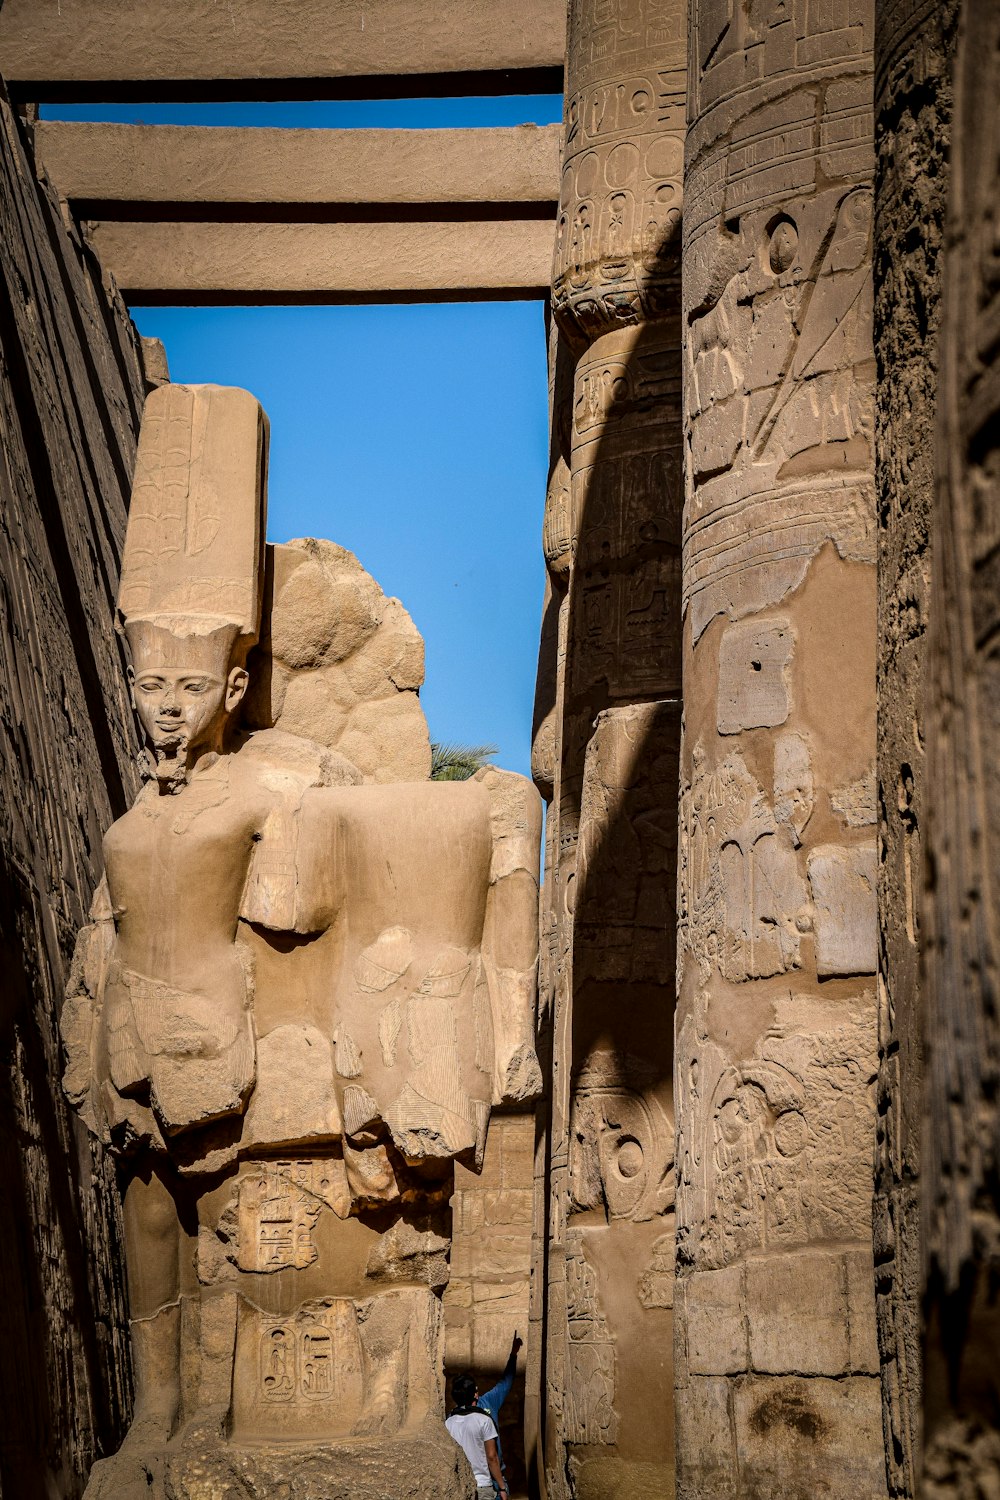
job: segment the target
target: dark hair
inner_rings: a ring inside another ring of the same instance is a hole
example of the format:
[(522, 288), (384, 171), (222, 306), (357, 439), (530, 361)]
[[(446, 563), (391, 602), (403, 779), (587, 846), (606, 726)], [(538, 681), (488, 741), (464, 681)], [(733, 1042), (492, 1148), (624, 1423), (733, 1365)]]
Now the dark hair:
[(453, 1380), (452, 1389), (453, 1398), (457, 1405), (461, 1407), (470, 1406), (474, 1398), (476, 1390), (476, 1383), (470, 1375), (459, 1375)]

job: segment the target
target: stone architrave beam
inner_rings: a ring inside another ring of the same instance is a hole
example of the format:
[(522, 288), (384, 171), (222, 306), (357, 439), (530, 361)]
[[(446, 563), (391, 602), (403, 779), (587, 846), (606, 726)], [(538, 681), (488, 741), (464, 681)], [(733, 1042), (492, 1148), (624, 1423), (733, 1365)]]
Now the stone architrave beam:
[(431, 81), (430, 92), (461, 95), (475, 82), (475, 92), (558, 90), (565, 43), (565, 0), (343, 0), (300, 0), (292, 7), (269, 0), (170, 0), (6, 0), (0, 19), (0, 68), (16, 96), (38, 99), (269, 98), (279, 99), (409, 94), (416, 76)]
[(434, 301), (542, 297), (547, 287), (552, 258), (553, 224), (531, 219), (505, 222), (344, 223), (160, 222), (105, 221), (90, 224), (91, 238), (104, 267), (113, 273), (126, 298), (134, 302), (165, 303), (366, 302), (384, 300)]
[(112, 212), (110, 205), (127, 203), (190, 205), (192, 212), (208, 204), (303, 205), (303, 218), (323, 204), (492, 204), (494, 217), (506, 217), (502, 205), (550, 204), (553, 224), (558, 197), (561, 125), (515, 127), (506, 129), (371, 130), (231, 128), (42, 122), (36, 128), (36, 149), (62, 196), (101, 205), (93, 217)]

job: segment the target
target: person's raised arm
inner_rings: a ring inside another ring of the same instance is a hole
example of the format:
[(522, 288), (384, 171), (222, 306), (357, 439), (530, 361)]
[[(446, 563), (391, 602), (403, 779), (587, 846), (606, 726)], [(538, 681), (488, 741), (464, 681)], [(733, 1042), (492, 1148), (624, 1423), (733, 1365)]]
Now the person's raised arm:
[(522, 1345), (522, 1341), (515, 1330), (507, 1363), (499, 1381), (479, 1398), (478, 1405), (487, 1407), (494, 1417), (509, 1395), (516, 1373), (517, 1355)]
[(487, 1462), (491, 1476), (500, 1495), (504, 1497), (509, 1497), (509, 1492), (506, 1481), (503, 1475), (499, 1461), (497, 1439), (489, 1437), (484, 1444)]

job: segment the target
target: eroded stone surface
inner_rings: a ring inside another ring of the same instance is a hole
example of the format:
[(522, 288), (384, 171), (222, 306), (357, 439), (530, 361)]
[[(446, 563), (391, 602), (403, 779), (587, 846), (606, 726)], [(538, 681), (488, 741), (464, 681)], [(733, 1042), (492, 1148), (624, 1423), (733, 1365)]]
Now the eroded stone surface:
[(430, 740), (417, 693), (424, 680), (424, 643), (400, 601), (387, 597), (351, 553), (333, 543), (308, 539), (268, 548), (272, 596), (269, 619), (254, 657), (245, 721), (253, 728), (275, 728), (339, 751), (360, 770), (362, 781), (379, 783), (425, 779), (430, 771)]

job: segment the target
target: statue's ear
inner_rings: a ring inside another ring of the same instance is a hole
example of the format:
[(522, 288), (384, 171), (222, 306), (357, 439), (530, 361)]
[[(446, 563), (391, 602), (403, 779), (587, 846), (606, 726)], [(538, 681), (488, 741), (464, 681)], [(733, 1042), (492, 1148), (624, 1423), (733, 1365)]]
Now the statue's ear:
[(242, 667), (235, 667), (228, 673), (226, 692), (225, 707), (227, 712), (231, 712), (243, 698), (249, 683), (249, 675), (246, 669)]
[(135, 671), (130, 663), (126, 669), (126, 674), (129, 687), (130, 700), (132, 704), (133, 708), (137, 708), (135, 696)]

